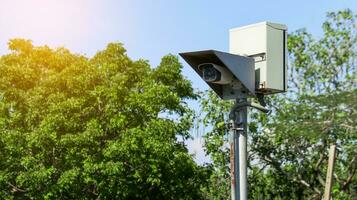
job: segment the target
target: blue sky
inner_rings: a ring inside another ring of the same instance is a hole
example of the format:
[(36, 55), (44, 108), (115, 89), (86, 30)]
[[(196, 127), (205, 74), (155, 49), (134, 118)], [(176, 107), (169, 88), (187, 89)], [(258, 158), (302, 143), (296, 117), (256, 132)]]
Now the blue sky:
[[(215, 49), (228, 52), (228, 29), (262, 21), (271, 21), (286, 24), (290, 31), (305, 27), (312, 33), (316, 35), (321, 35), (321, 24), (324, 20), (326, 12), (350, 7), (355, 12), (357, 8), (357, 2), (352, 0), (304, 0), (294, 1), (272, 0), (230, 0), (224, 1), (202, 0), (98, 0), (0, 0), (0, 55), (6, 53), (7, 43), (10, 38), (20, 37), (33, 40), (38, 45), (47, 44), (53, 47), (63, 46), (75, 52), (91, 56), (97, 51), (104, 48), (108, 43), (113, 41), (122, 42), (128, 51), (128, 55), (134, 59), (143, 58), (149, 60), (153, 66), (157, 66), (162, 56), (169, 53), (177, 54), (177, 52), (207, 49)], [(196, 88), (207, 89), (205, 84), (186, 64), (183, 73), (192, 80)]]
[[(262, 21), (269, 21), (286, 24), (290, 31), (305, 27), (308, 31), (317, 36), (322, 34), (321, 25), (325, 18), (326, 12), (349, 8), (356, 13), (357, 9), (357, 0), (301, 0), (297, 1), (269, 0), (228, 0), (224, 1), (202, 0), (95, 0), (0, 0), (0, 55), (7, 53), (7, 41), (12, 38), (22, 38), (31, 39), (37, 45), (47, 44), (52, 47), (64, 46), (75, 52), (91, 56), (97, 51), (104, 48), (110, 42), (122, 42), (128, 51), (128, 55), (134, 59), (145, 58), (154, 66), (158, 65), (162, 56), (169, 53), (176, 54), (180, 52), (207, 49), (215, 49), (228, 52), (228, 29)], [(208, 87), (185, 63), (183, 72), (193, 83), (194, 87), (204, 90)], [(199, 142), (195, 141), (190, 144), (190, 149), (197, 152), (199, 161), (205, 160)]]

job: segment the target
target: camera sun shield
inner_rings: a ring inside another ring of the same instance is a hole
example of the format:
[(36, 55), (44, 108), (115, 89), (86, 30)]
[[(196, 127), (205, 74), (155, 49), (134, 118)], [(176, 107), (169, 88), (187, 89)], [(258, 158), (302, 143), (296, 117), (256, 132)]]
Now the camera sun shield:
[[(255, 96), (255, 88), (254, 59), (252, 58), (227, 53), (214, 50), (207, 50), (205, 51), (198, 51), (194, 52), (180, 53), (180, 55), (198, 74), (215, 92), (219, 96), (223, 99), (234, 99), (241, 96)], [(211, 69), (214, 68), (215, 70)]]

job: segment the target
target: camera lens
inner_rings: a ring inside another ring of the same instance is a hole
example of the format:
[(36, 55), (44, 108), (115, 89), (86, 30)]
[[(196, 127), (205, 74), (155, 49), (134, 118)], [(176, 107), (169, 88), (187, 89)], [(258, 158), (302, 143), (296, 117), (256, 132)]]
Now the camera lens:
[(211, 64), (204, 64), (199, 67), (202, 69), (203, 75), (203, 79), (207, 82), (215, 82), (220, 80), (221, 78), (221, 73)]

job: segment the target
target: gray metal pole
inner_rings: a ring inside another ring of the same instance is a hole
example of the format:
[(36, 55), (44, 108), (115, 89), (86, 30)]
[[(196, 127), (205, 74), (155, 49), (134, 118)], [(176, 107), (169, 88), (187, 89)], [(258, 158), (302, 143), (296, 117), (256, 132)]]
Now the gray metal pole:
[(230, 167), (231, 173), (231, 199), (234, 200), (238, 200), (240, 199), (239, 186), (239, 172), (238, 174), (239, 166), (239, 161), (238, 156), (239, 152), (239, 134), (237, 130), (238, 126), (238, 124), (236, 124), (236, 114), (235, 114), (231, 117), (233, 117), (230, 121), (230, 138), (231, 136), (230, 143), (230, 163), (231, 169)]
[(239, 151), (238, 149), (239, 155), (239, 183), (240, 189), (239, 187), (240, 193), (240, 200), (247, 200), (248, 196), (248, 192), (247, 173), (247, 105), (240, 110), (239, 114), (242, 121), (241, 126), (242, 129), (240, 129), (239, 134)]
[[(230, 130), (232, 139), (231, 142), (231, 159), (230, 157), (231, 165), (231, 175), (232, 179), (231, 186), (231, 200), (247, 200), (247, 107), (246, 103), (248, 102), (246, 98), (236, 99), (236, 104), (232, 109), (230, 114), (231, 120), (231, 125)], [(241, 106), (236, 106), (237, 105), (243, 105)]]

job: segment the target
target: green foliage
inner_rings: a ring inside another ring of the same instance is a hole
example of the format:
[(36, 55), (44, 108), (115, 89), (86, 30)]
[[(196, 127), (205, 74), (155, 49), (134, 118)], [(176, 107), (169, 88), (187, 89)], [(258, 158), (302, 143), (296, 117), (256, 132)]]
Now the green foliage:
[(170, 55), (163, 57), (161, 64), (153, 70), (145, 60), (132, 61), (126, 54), (122, 44), (110, 43), (105, 50), (99, 52), (91, 59), (71, 53), (65, 49), (52, 49), (46, 46), (35, 47), (29, 40), (15, 39), (8, 42), (11, 53), (0, 57), (0, 199), (199, 199), (203, 198), (201, 188), (209, 174), (209, 170), (196, 165), (183, 143), (177, 141), (177, 137), (188, 138), (193, 115), (183, 100), (196, 98), (189, 81), (183, 78), (181, 74), (182, 67), (175, 56)]
[[(324, 190), (329, 144), (337, 144), (338, 153), (334, 171), (333, 199), (357, 199), (357, 193), (357, 150), (357, 112), (357, 68), (356, 64), (357, 52), (357, 41), (356, 16), (349, 10), (328, 13), (326, 22), (322, 26), (324, 35), (317, 40), (305, 30), (299, 30), (289, 35), (288, 44), (290, 61), (289, 68), (289, 89), (288, 93), (267, 97), (268, 105), (274, 111), (268, 116), (251, 110), (250, 114), (249, 137), (249, 199), (321, 199)], [(227, 128), (222, 125), (228, 119), (221, 113), (228, 113), (229, 106), (218, 100), (210, 91), (202, 100), (204, 120), (213, 126), (212, 131), (205, 135), (206, 151), (212, 158), (216, 172), (211, 177), (211, 190), (215, 190), (216, 182), (223, 179), (229, 184), (228, 151), (225, 147), (228, 141), (222, 142), (222, 138), (227, 138)], [(224, 189), (216, 192), (224, 193), (225, 197), (213, 198), (211, 199), (229, 199), (229, 185), (227, 184)]]
[(212, 125), (212, 130), (204, 134), (205, 144), (205, 150), (206, 154), (210, 155), (212, 162), (211, 166), (214, 171), (209, 178), (209, 186), (206, 190), (207, 198), (217, 200), (229, 199), (230, 191), (230, 177), (229, 158), (230, 146), (228, 145), (229, 141), (229, 138), (227, 134), (227, 128), (224, 122), (228, 121), (227, 114), (232, 105), (232, 102), (224, 101), (220, 100), (220, 98), (211, 91), (207, 91), (209, 92), (202, 94), (201, 103), (202, 111), (205, 115), (202, 121), (205, 126)]

